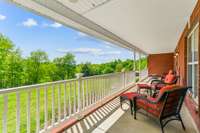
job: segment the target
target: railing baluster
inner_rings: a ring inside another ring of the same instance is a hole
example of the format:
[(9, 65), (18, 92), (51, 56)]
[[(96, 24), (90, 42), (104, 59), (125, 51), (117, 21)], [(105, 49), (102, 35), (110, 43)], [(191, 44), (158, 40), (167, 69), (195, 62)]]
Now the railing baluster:
[(101, 80), (101, 101), (104, 97), (103, 95), (104, 93), (104, 77), (102, 77)]
[(27, 133), (30, 133), (30, 127), (31, 129), (30, 123), (31, 119), (30, 118), (30, 110), (31, 96), (31, 91), (28, 91), (27, 96)]
[(110, 93), (110, 83), (111, 85), (110, 81), (110, 77), (108, 77), (107, 80), (107, 87), (108, 85), (107, 91), (107, 95), (111, 94)]
[(95, 78), (91, 81), (93, 81), (92, 84), (92, 104), (95, 103), (95, 79), (97, 78)]
[(61, 120), (61, 84), (59, 84), (58, 87), (58, 122), (62, 121)]
[(106, 95), (106, 89), (107, 91), (106, 84), (106, 77), (104, 77), (104, 98)]
[(52, 88), (52, 126), (54, 126), (55, 120), (55, 93), (54, 95), (55, 91), (55, 85), (53, 85)]
[(104, 97), (106, 97), (107, 93), (107, 88), (108, 90), (107, 85), (107, 77), (104, 78), (104, 82), (105, 90), (104, 88), (105, 93), (104, 91)]
[(109, 87), (109, 96), (112, 92), (112, 81), (110, 75), (109, 77), (109, 81), (108, 79)]
[(94, 94), (94, 104), (97, 100), (97, 78), (94, 78), (93, 86)]
[(100, 97), (101, 95), (100, 99), (102, 100), (103, 96), (103, 76), (100, 81), (101, 81), (100, 84), (101, 88), (100, 86), (100, 95), (101, 93)]
[(64, 119), (65, 119), (67, 115), (66, 108), (66, 81), (64, 84)]
[(97, 96), (97, 102), (100, 98), (99, 87), (99, 79), (101, 78), (97, 78), (97, 83), (96, 87), (97, 91), (96, 90)]
[(44, 93), (44, 108), (45, 118), (45, 122), (44, 126), (45, 132), (47, 130), (48, 126), (48, 99), (47, 86), (45, 86)]
[(101, 96), (101, 101), (103, 98), (103, 76), (100, 81), (101, 81), (100, 84), (101, 88), (100, 86), (101, 89), (100, 90), (101, 94), (100, 92)]
[(91, 79), (88, 80), (89, 85), (88, 83), (89, 91), (89, 103), (91, 106), (92, 101), (92, 97), (91, 88), (92, 88), (91, 85)]
[(73, 87), (74, 91), (74, 99), (73, 97), (74, 101), (73, 103), (74, 105), (74, 113), (76, 113), (76, 81), (74, 81), (74, 89)]
[(78, 102), (77, 100), (78, 103), (78, 107), (77, 111), (80, 111), (81, 109), (81, 104), (82, 100), (81, 102), (81, 97), (82, 83), (82, 76), (81, 75), (77, 75), (78, 84), (78, 88), (76, 89), (78, 89), (77, 93), (78, 91), (77, 98)]
[(20, 133), (20, 92), (16, 92), (16, 133)]
[(4, 94), (3, 98), (4, 96), (4, 103), (3, 114), (2, 119), (3, 117), (2, 125), (2, 129), (3, 133), (7, 133), (7, 118), (8, 104), (8, 98), (7, 94)]
[(83, 80), (82, 83), (82, 109), (86, 108), (85, 107), (85, 84), (84, 86), (85, 80)]
[(88, 81), (87, 78), (85, 83), (86, 91), (86, 106), (90, 105), (87, 103), (89, 102), (88, 99), (89, 101), (88, 88)]
[(93, 81), (92, 80), (94, 79), (90, 79), (90, 90), (91, 100), (90, 98), (91, 103), (90, 104), (94, 103), (93, 102)]
[(99, 94), (98, 100), (101, 100), (101, 78), (102, 77), (98, 78), (98, 96)]
[(69, 92), (68, 99), (69, 97), (68, 102), (69, 102), (68, 105), (68, 110), (70, 116), (71, 114), (72, 109), (71, 106), (72, 108), (71, 103), (71, 91), (72, 85), (70, 81), (69, 86)]
[(96, 84), (96, 101), (100, 100), (99, 99), (99, 78), (95, 78), (97, 79)]
[(37, 88), (36, 91), (36, 132), (39, 133), (40, 129), (40, 88)]
[(104, 81), (104, 76), (102, 79), (102, 100), (104, 97), (105, 86)]

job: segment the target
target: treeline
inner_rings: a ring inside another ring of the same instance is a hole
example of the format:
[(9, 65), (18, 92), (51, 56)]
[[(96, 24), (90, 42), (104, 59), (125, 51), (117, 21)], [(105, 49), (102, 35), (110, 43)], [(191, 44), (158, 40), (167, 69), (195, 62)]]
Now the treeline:
[[(33, 51), (28, 57), (24, 58), (22, 57), (21, 50), (16, 48), (12, 41), (0, 33), (0, 88), (7, 88), (25, 85), (35, 84), (39, 83), (48, 82), (67, 79), (75, 78), (75, 73), (82, 73), (86, 76), (89, 76), (117, 72), (121, 72), (122, 70), (129, 71), (133, 70), (134, 64), (133, 60), (125, 60), (127, 61), (116, 60), (111, 62), (100, 64), (96, 64), (86, 63), (77, 65), (75, 59), (74, 55), (70, 53), (67, 53), (62, 57), (55, 58), (53, 61), (49, 60), (47, 53), (41, 50)], [(146, 60), (141, 58), (141, 69), (144, 69), (146, 65)], [(139, 61), (136, 61), (136, 69), (139, 70)]]
[[(128, 59), (124, 61), (123, 61), (119, 59), (117, 60), (115, 60), (107, 63), (99, 64), (92, 64), (88, 62), (83, 64), (80, 64), (76, 66), (76, 71), (79, 73), (83, 73), (85, 77), (86, 76), (90, 76), (95, 75), (106, 74), (110, 73), (126, 71), (130, 71), (134, 70), (134, 61), (129, 59)], [(142, 59), (141, 60), (141, 64), (140, 69), (143, 70), (146, 66), (146, 59), (144, 58)], [(136, 61), (136, 70), (139, 70), (139, 61)]]

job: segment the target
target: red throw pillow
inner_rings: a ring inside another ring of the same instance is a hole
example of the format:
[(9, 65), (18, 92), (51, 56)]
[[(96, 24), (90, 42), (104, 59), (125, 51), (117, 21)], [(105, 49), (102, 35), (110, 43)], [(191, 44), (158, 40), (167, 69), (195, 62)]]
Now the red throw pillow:
[(164, 82), (167, 83), (172, 83), (175, 78), (175, 75), (171, 74), (167, 74), (169, 75), (166, 75)]

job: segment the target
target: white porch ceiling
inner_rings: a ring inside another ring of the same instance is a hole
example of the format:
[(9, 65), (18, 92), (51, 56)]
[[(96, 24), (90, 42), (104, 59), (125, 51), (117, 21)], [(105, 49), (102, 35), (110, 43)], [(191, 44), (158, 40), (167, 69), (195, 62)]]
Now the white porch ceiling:
[(173, 52), (175, 48), (179, 38), (189, 18), (196, 4), (197, 0), (42, 0), (11, 0), (14, 2), (33, 11), (50, 18), (63, 24), (87, 33), (89, 34), (105, 40), (130, 49), (133, 49), (149, 54)]

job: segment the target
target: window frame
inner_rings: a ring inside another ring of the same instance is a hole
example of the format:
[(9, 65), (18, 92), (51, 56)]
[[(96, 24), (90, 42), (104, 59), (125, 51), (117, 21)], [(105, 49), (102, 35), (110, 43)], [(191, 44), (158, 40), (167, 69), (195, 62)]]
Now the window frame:
[[(188, 74), (189, 68), (189, 66), (191, 66), (192, 72), (192, 83), (191, 81), (192, 87), (192, 97), (197, 104), (199, 104), (199, 88), (198, 90), (199, 86), (199, 76), (195, 76), (195, 65), (197, 65), (198, 69), (196, 70), (198, 70), (197, 74), (199, 75), (199, 58), (197, 55), (197, 60), (195, 60), (195, 31), (198, 30), (198, 37), (197, 35), (198, 39), (197, 38), (198, 42), (198, 46), (199, 48), (199, 21), (193, 28), (190, 32), (187, 37), (187, 84), (189, 84)], [(197, 81), (196, 84), (197, 87), (195, 91), (195, 88), (192, 86), (195, 86), (195, 78), (197, 78), (196, 81)], [(190, 47), (191, 52), (190, 50), (189, 52), (189, 45), (193, 45), (191, 46)], [(188, 57), (191, 55), (193, 57)], [(199, 53), (199, 49), (198, 48), (198, 53)], [(193, 59), (188, 59), (191, 58)], [(194, 93), (196, 92), (197, 94)], [(191, 40), (189, 39), (191, 38)], [(190, 43), (189, 41), (190, 40)], [(189, 53), (190, 52), (192, 53)]]

